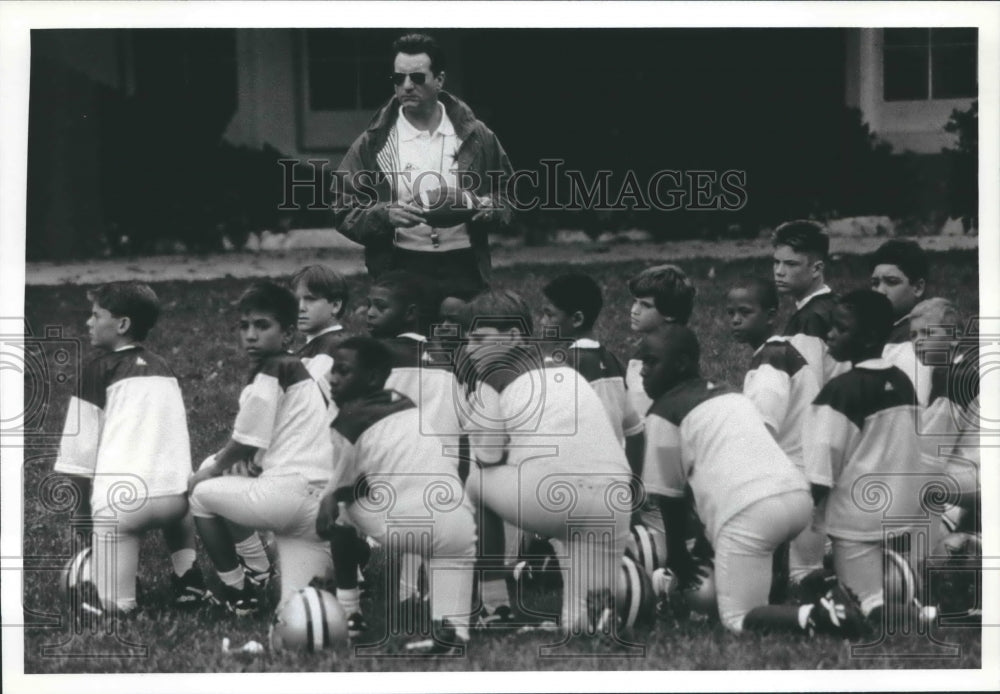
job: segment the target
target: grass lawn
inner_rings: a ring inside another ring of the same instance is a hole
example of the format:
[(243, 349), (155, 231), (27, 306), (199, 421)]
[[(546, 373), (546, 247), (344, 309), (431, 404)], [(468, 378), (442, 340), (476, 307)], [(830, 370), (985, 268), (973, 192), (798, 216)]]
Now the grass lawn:
[[(734, 637), (717, 625), (702, 623), (664, 624), (629, 635), (639, 650), (599, 644), (576, 645), (549, 658), (540, 654), (554, 636), (485, 635), (475, 638), (465, 657), (436, 661), (399, 657), (400, 639), (391, 638), (378, 655), (327, 652), (313, 655), (270, 654), (252, 660), (222, 655), (219, 643), (227, 636), (236, 647), (251, 639), (265, 642), (270, 615), (241, 619), (208, 609), (191, 614), (167, 610), (169, 560), (161, 536), (151, 533), (144, 542), (141, 570), (143, 612), (116, 635), (75, 633), (68, 626), (57, 571), (70, 553), (71, 541), (67, 510), (45, 480), (51, 473), (67, 401), (76, 384), (74, 377), (60, 382), (53, 371), (26, 379), (25, 402), (38, 405), (30, 411), (40, 433), (26, 440), (24, 477), (25, 631), (25, 672), (122, 672), (319, 671), (609, 669), (658, 670), (891, 668), (980, 668), (980, 629), (936, 626), (931, 633), (899, 633), (860, 651), (829, 638)], [(165, 312), (146, 345), (169, 360), (183, 388), (195, 462), (222, 446), (230, 432), (247, 363), (237, 346), (235, 300), (249, 282), (228, 279), (195, 283), (169, 282), (154, 284)], [(703, 374), (740, 386), (750, 350), (731, 341), (724, 309), (725, 292), (736, 278), (771, 274), (768, 258), (736, 261), (696, 260), (679, 263), (695, 280), (698, 292), (692, 326), (701, 339)], [(82, 353), (89, 352), (85, 324), (90, 309), (82, 286), (27, 287), (26, 316), (35, 335), (42, 335), (49, 326), (61, 326), (64, 338), (79, 339)], [(627, 331), (629, 300), (626, 281), (648, 263), (629, 262), (588, 266), (587, 270), (605, 289), (605, 307), (597, 326), (599, 338), (625, 360), (631, 352), (633, 336)], [(978, 267), (976, 251), (932, 252), (933, 293), (955, 301), (964, 317), (978, 312)], [(496, 285), (514, 289), (537, 305), (541, 285), (564, 270), (561, 266), (536, 265), (497, 270)], [(841, 292), (867, 285), (868, 267), (864, 257), (843, 256), (828, 269), (828, 283)], [(364, 303), (368, 279), (351, 278), (352, 308)], [(377, 623), (383, 600), (375, 589), (365, 611)], [(363, 319), (350, 326), (364, 331)], [(207, 571), (207, 558), (198, 558)]]

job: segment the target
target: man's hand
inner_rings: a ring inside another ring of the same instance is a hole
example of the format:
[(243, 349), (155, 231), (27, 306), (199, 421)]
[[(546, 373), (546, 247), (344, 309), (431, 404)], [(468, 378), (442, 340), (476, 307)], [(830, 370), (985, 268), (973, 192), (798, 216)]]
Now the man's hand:
[(479, 206), (479, 211), (471, 218), (470, 222), (474, 223), (485, 222), (487, 223), (492, 222), (499, 218), (500, 210), (494, 206), (494, 202), (492, 198), (488, 196), (482, 196), (478, 198)]
[(407, 228), (415, 226), (419, 224), (426, 224), (426, 220), (422, 214), (422, 209), (411, 204), (405, 203), (395, 203), (388, 206), (388, 219), (390, 224), (394, 227), (400, 227)]
[(333, 492), (332, 492), (323, 497), (320, 504), (316, 520), (316, 532), (319, 537), (328, 540), (332, 539), (333, 531), (337, 520), (339, 516), (339, 505)]
[(204, 480), (219, 476), (221, 475), (221, 472), (215, 464), (204, 465), (196, 472), (189, 477), (188, 484), (188, 493), (190, 494), (197, 485)]

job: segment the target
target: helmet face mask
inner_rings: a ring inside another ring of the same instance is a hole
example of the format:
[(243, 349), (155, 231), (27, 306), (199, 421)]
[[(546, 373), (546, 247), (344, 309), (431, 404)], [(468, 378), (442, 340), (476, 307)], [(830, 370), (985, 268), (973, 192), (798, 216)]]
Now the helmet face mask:
[(347, 617), (341, 605), (330, 592), (312, 587), (307, 587), (290, 596), (276, 612), (269, 634), (269, 641), (273, 651), (292, 650), (313, 652), (345, 645), (348, 640)]

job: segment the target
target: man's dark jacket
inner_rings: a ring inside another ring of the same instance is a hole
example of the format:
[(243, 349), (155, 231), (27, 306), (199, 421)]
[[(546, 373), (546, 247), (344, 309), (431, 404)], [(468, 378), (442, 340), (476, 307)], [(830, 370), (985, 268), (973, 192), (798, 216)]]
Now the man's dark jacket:
[[(390, 177), (378, 174), (380, 170), (376, 157), (385, 145), (392, 127), (399, 115), (400, 102), (394, 96), (374, 115), (367, 128), (353, 144), (341, 162), (334, 184), (334, 224), (341, 233), (364, 246), (366, 265), (370, 274), (375, 277), (390, 267), (395, 228), (388, 222), (388, 205), (393, 202)], [(506, 189), (507, 182), (513, 172), (509, 159), (495, 134), (475, 116), (470, 107), (443, 90), (438, 96), (462, 143), (456, 157), (458, 182), (479, 180), (473, 192), (479, 196), (489, 195), (499, 211), (489, 223), (468, 223), (468, 231), (480, 274), (486, 284), (490, 282), (491, 266), (488, 231), (510, 223), (512, 215)], [(492, 182), (487, 172), (494, 172)]]

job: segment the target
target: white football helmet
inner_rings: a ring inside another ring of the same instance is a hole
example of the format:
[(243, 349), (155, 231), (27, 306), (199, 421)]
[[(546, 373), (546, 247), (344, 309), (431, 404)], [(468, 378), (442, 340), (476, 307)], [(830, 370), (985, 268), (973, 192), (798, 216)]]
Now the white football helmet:
[(67, 600), (72, 600), (74, 594), (81, 590), (85, 583), (93, 582), (92, 567), (92, 549), (88, 546), (69, 559), (62, 569), (61, 578), (62, 587)]
[(621, 560), (616, 589), (615, 601), (615, 607), (618, 617), (619, 627), (624, 630), (650, 622), (655, 614), (655, 598), (652, 585), (649, 577), (631, 557), (623, 556)]
[(885, 600), (900, 604), (912, 605), (919, 594), (919, 583), (918, 578), (905, 557), (892, 549), (885, 548), (883, 562)]
[(666, 536), (657, 530), (641, 524), (632, 527), (630, 535), (626, 543), (625, 555), (630, 558), (646, 573), (647, 577), (651, 577), (656, 569), (664, 566), (666, 561)]
[(286, 601), (277, 611), (269, 633), (269, 640), (272, 650), (279, 651), (286, 649), (312, 652), (345, 645), (348, 641), (348, 630), (347, 617), (342, 607), (333, 594), (310, 586), (302, 589), (290, 597)]

